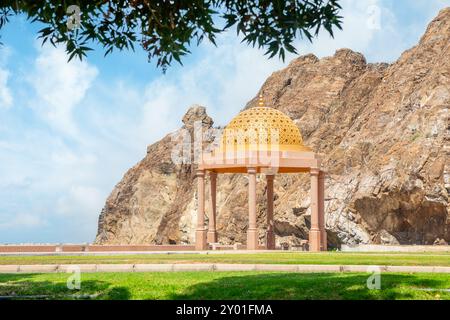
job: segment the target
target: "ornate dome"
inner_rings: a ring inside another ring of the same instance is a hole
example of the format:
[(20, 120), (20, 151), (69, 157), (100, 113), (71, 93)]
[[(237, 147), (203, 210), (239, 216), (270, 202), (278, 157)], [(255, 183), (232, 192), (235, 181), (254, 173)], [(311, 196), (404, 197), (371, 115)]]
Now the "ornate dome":
[(300, 131), (293, 121), (286, 115), (275, 108), (261, 107), (255, 107), (245, 110), (236, 116), (224, 129), (220, 146), (218, 151), (223, 152), (235, 150), (242, 151), (255, 151), (266, 150), (289, 151), (310, 151), (311, 149), (303, 145), (303, 140)]

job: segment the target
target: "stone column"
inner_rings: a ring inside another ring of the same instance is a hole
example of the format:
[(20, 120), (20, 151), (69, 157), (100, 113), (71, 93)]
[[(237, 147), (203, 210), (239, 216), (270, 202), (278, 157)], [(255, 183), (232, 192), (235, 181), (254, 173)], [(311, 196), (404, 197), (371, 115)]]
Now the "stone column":
[(321, 246), (321, 250), (323, 251), (327, 251), (327, 234), (325, 228), (325, 215), (324, 210), (325, 188), (325, 173), (322, 171), (320, 171), (319, 176), (319, 194), (318, 198), (319, 216), (319, 226), (320, 232)]
[(275, 248), (275, 242), (274, 227), (273, 214), (274, 198), (273, 191), (274, 175), (266, 175), (267, 185), (267, 221), (266, 244), (266, 248), (269, 250), (274, 250)]
[(216, 243), (217, 241), (216, 222), (216, 191), (217, 177), (217, 173), (213, 172), (210, 172), (210, 212), (207, 237), (207, 242), (210, 243)]
[(309, 250), (313, 252), (320, 252), (320, 241), (319, 216), (319, 169), (312, 168), (310, 173), (311, 179), (311, 202), (310, 206), (311, 212), (311, 226), (309, 234)]
[(256, 224), (256, 174), (257, 172), (255, 168), (248, 168), (249, 190), (249, 225), (247, 233), (247, 250), (256, 250), (258, 247), (258, 234)]
[(197, 193), (198, 202), (197, 219), (196, 240), (195, 244), (196, 250), (207, 250), (206, 231), (204, 223), (205, 221), (205, 170), (197, 170), (197, 178), (198, 188)]

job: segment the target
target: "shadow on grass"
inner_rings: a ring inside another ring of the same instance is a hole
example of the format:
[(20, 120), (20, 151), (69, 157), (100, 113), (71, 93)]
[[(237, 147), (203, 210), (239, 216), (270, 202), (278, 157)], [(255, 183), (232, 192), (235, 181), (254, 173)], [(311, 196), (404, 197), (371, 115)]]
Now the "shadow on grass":
[(86, 299), (126, 300), (130, 299), (131, 295), (127, 287), (113, 286), (108, 281), (94, 280), (82, 280), (82, 282), (80, 290), (72, 290), (67, 288), (67, 277), (59, 278), (55, 277), (54, 281), (44, 280), (39, 280), (39, 274), (3, 274), (0, 279), (0, 300), (32, 299), (47, 300)]
[(427, 276), (421, 277), (405, 274), (381, 274), (381, 290), (371, 290), (367, 288), (367, 280), (370, 274), (340, 274), (336, 273), (326, 274), (311, 274), (271, 273), (269, 274), (234, 276), (219, 278), (212, 281), (191, 286), (185, 289), (182, 294), (172, 294), (169, 299), (200, 299), (204, 300), (215, 299), (255, 299), (268, 300), (327, 299), (335, 300), (346, 299), (356, 299), (360, 300), (375, 299), (385, 299), (389, 300), (400, 299), (434, 299), (434, 293), (420, 291), (415, 288), (444, 288), (449, 282), (445, 279), (435, 279)]
[(109, 299), (113, 300), (130, 299), (192, 299), (196, 300), (227, 299), (258, 299), (262, 300), (273, 299), (331, 299), (335, 300), (344, 299), (450, 299), (450, 293), (418, 290), (420, 288), (444, 289), (450, 287), (450, 279), (448, 275), (430, 274), (381, 274), (381, 290), (368, 290), (367, 285), (367, 280), (370, 274), (358, 273), (311, 273), (307, 274), (297, 273), (256, 273), (240, 272), (232, 273), (210, 272), (170, 272), (166, 273), (90, 274), (82, 277), (81, 290), (69, 290), (66, 283), (67, 275), (61, 274), (0, 274), (0, 295), (8, 299)]

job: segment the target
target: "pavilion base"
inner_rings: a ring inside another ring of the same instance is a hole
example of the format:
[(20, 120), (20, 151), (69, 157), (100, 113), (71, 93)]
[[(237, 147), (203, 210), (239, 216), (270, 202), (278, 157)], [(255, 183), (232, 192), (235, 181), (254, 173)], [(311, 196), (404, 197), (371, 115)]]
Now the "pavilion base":
[(217, 243), (217, 232), (215, 231), (208, 231), (207, 236), (207, 242), (210, 243)]
[(322, 230), (321, 235), (321, 250), (323, 251), (327, 251), (328, 247), (327, 249), (327, 235), (326, 230)]
[(208, 249), (207, 238), (207, 234), (206, 230), (196, 230), (196, 236), (195, 249), (198, 250), (206, 250)]
[(247, 234), (247, 250), (257, 250), (258, 248), (258, 233), (256, 229), (248, 229)]
[(312, 252), (319, 252), (321, 251), (321, 247), (320, 234), (321, 234), (320, 230), (316, 229), (318, 230), (311, 229), (309, 233), (309, 251)]
[(275, 236), (273, 231), (268, 231), (266, 234), (266, 246), (267, 250), (274, 250), (275, 248)]

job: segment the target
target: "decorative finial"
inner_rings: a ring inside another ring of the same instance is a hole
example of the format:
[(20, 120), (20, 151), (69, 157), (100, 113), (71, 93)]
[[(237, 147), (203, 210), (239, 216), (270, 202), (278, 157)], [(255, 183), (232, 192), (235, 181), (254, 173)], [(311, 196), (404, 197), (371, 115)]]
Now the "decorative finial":
[(258, 105), (259, 107), (263, 107), (264, 105), (263, 97), (262, 92), (259, 96)]

